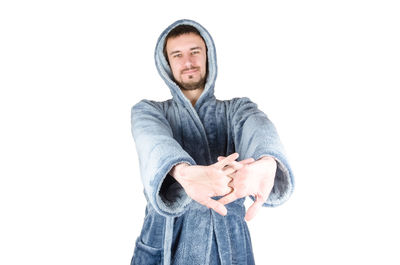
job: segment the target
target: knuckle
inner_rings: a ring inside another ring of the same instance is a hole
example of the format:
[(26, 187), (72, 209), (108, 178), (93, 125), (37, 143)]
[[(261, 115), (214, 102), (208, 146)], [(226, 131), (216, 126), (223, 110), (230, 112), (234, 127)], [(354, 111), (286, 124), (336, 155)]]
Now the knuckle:
[(216, 188), (215, 186), (214, 191), (216, 195), (221, 195), (226, 194), (226, 188), (221, 186), (217, 187)]
[(246, 192), (241, 191), (237, 192), (237, 196), (240, 198), (244, 197), (248, 194), (244, 193)]
[(237, 188), (239, 191), (243, 191), (247, 190), (247, 184), (244, 182), (241, 182), (237, 183)]
[(225, 178), (219, 178), (215, 180), (215, 185), (216, 185), (221, 187), (226, 185), (226, 183), (224, 179)]
[(248, 174), (249, 172), (249, 166), (248, 165), (244, 165), (241, 170), (243, 174)]

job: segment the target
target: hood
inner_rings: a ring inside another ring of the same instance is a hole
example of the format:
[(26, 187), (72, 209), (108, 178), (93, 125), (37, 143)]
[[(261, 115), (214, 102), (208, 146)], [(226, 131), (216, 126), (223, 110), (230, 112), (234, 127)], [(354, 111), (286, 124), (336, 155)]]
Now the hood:
[(172, 29), (180, 25), (190, 25), (196, 28), (200, 33), (205, 42), (207, 49), (207, 64), (208, 74), (204, 90), (200, 97), (196, 103), (196, 109), (208, 100), (214, 98), (214, 86), (217, 74), (217, 64), (215, 46), (212, 37), (205, 28), (195, 21), (184, 19), (175, 22), (168, 27), (163, 31), (158, 39), (155, 51), (155, 61), (157, 69), (160, 75), (170, 89), (173, 99), (182, 104), (192, 106), (189, 100), (185, 96), (177, 84), (175, 83), (171, 69), (163, 53), (165, 38)]

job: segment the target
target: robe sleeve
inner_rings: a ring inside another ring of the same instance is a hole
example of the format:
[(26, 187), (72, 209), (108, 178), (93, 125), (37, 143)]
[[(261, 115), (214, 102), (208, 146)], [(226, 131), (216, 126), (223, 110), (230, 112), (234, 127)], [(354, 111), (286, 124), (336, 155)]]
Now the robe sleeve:
[(131, 108), (131, 123), (132, 133), (135, 143), (138, 155), (141, 176), (144, 187), (145, 195), (150, 203), (159, 214), (166, 216), (177, 216), (183, 213), (186, 207), (191, 201), (182, 187), (169, 173), (174, 166), (180, 163), (186, 163), (192, 165), (196, 164), (192, 158), (180, 145), (173, 137), (172, 130), (168, 121), (165, 117), (162, 107), (159, 103), (146, 100), (142, 100)]
[[(256, 107), (258, 106), (247, 98), (239, 98), (233, 100), (232, 108), (230, 112), (231, 118), (231, 126), (236, 151), (240, 155), (239, 160), (252, 157), (256, 160), (264, 156), (272, 156), (277, 162), (277, 169), (273, 188), (267, 200), (263, 205), (271, 207), (279, 205), (287, 201), (293, 191), (294, 185), (294, 181), (292, 171), (288, 163), (285, 152), (275, 127), (265, 114)], [(253, 196), (250, 197), (254, 200)]]

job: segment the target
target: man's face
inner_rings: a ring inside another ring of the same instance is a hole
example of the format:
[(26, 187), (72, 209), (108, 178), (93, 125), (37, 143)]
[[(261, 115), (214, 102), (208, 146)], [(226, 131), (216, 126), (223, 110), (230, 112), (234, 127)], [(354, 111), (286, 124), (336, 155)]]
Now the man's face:
[(167, 40), (166, 49), (170, 66), (175, 80), (182, 89), (187, 90), (204, 89), (206, 74), (207, 53), (205, 44), (202, 38), (196, 34), (192, 33), (187, 33), (174, 38), (170, 38)]

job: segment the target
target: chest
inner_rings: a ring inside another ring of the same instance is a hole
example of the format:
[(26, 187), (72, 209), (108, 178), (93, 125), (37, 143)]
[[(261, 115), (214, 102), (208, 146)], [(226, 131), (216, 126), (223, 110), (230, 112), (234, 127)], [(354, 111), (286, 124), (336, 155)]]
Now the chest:
[(217, 161), (217, 157), (221, 155), (225, 156), (235, 151), (230, 131), (230, 123), (227, 105), (226, 102), (216, 101), (212, 103), (206, 104), (197, 110), (185, 108), (175, 104), (170, 105), (166, 113), (166, 117), (170, 124), (173, 134), (174, 139), (193, 157), (198, 164), (204, 165), (208, 165)]

